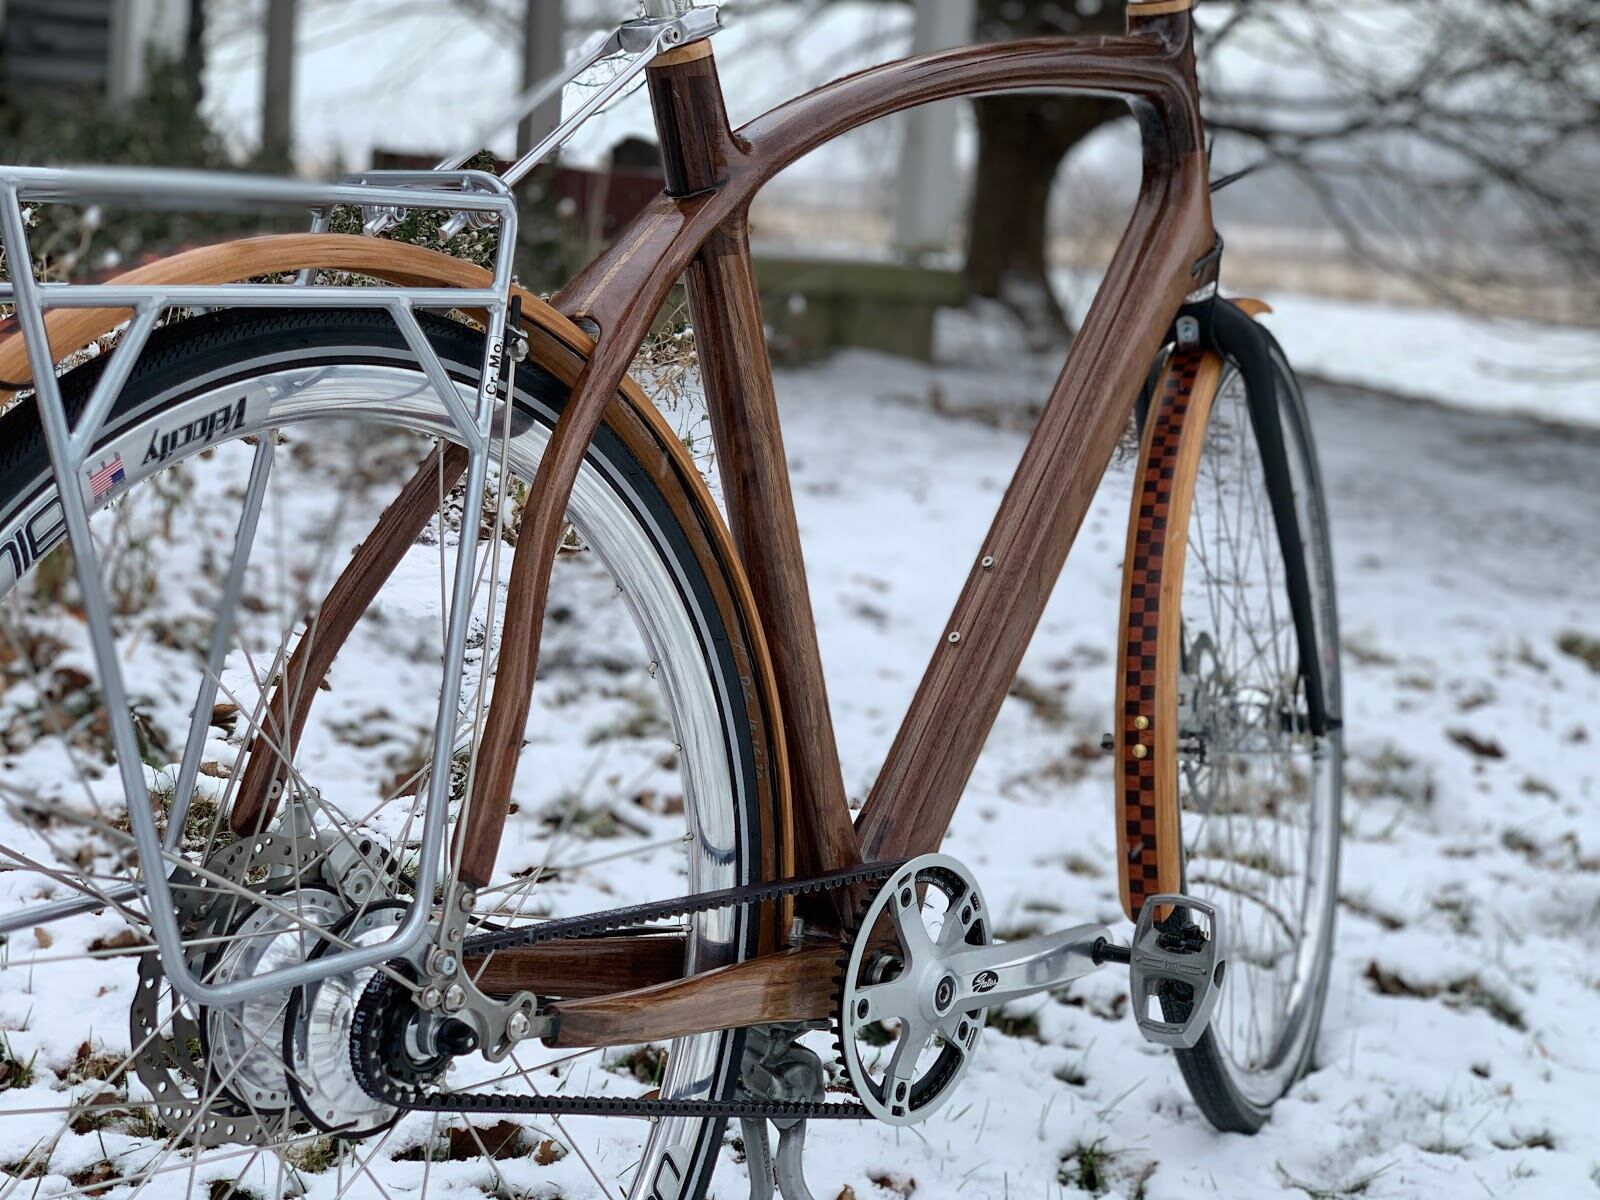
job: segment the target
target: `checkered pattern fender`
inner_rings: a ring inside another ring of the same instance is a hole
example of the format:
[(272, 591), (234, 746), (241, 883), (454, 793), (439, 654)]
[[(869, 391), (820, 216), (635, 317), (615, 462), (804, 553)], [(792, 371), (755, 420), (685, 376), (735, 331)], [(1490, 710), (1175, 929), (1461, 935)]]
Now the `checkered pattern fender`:
[(1147, 415), (1132, 503), (1125, 564), (1115, 734), (1119, 875), (1126, 914), (1136, 920), (1146, 896), (1183, 890), (1177, 778), (1177, 698), (1183, 572), (1193, 487), (1212, 403), (1221, 375), (1221, 361), (1210, 352), (1176, 351), (1168, 363)]

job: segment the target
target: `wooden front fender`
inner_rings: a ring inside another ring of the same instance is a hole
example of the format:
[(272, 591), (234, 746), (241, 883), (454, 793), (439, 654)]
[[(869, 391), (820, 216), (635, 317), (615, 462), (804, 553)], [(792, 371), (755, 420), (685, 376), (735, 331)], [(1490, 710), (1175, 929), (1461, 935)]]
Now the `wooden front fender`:
[[(763, 876), (771, 880), (792, 875), (794, 862), (793, 813), (779, 697), (772, 665), (748, 579), (726, 525), (698, 469), (675, 432), (631, 377), (625, 375), (607, 407), (606, 421), (661, 486), (706, 565), (730, 629), (742, 634), (754, 705), (749, 722), (763, 760)], [(263, 236), (192, 249), (131, 269), (108, 282), (135, 285), (235, 283), (308, 269), (344, 271), (403, 286), (484, 288), (492, 282), (488, 271), (440, 252), (394, 241), (340, 234), (292, 234)], [(523, 330), (529, 340), (529, 360), (572, 388), (584, 373), (596, 343), (590, 335), (538, 297), (519, 287), (512, 294), (520, 298)], [(58, 309), (46, 315), (52, 354), (57, 361), (104, 337), (130, 316), (129, 309)], [(31, 383), (32, 375), (21, 333), (13, 320), (0, 327), (0, 403)], [(776, 913), (767, 947), (781, 937), (787, 913)]]

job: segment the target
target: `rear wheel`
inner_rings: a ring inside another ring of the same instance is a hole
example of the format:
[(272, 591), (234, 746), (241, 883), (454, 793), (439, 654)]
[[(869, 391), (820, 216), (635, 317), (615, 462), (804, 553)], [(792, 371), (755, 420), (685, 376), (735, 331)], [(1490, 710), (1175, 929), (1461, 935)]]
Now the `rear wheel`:
[[(408, 906), (440, 693), (447, 586), (458, 554), (473, 555), (476, 589), (451, 762), (451, 821), (468, 791), (473, 729), (493, 684), (510, 535), (495, 516), (513, 518), (566, 397), (564, 385), (529, 363), (522, 368), (504, 464), (494, 466), (480, 529), (462, 528), (462, 486), (440, 469), (435, 513), (357, 624), (321, 688), (279, 690), (291, 647), (317, 629), (319, 600), (405, 479), (453, 432), (446, 413), (386, 316), (324, 311), (220, 314), (174, 324), (151, 339), (94, 452), (92, 530), (114, 604), (117, 650), (133, 701), (152, 804), (169, 813), (184, 747), (198, 736), (202, 763), (170, 871), (192, 969), (214, 983), (263, 973), (341, 945), (381, 941)], [(29, 402), (0, 420), (0, 861), (0, 908), (11, 927), (0, 984), (0, 1197), (64, 1190), (192, 1196), (405, 1192), (697, 1197), (705, 1192), (721, 1143), (721, 1121), (396, 1114), (352, 1088), (344, 1028), (370, 974), (211, 1011), (179, 1001), (162, 973), (138, 899), (47, 922), (18, 918), (45, 900), (110, 895), (137, 877), (128, 826), (37, 416)], [(472, 924), (482, 931), (776, 877), (779, 831), (752, 647), (714, 547), (648, 427), (615, 408), (581, 470), (551, 591), (540, 678), (494, 878), (480, 893)], [(459, 1058), (445, 1086), (480, 1093), (727, 1098), (736, 1085), (742, 1036), (726, 1031), (655, 1045), (561, 1054), (527, 1042), (502, 1063)], [(194, 711), (244, 495), (262, 461), (271, 468), (213, 705)], [(685, 972), (742, 960), (757, 950), (755, 916), (722, 909), (681, 923)], [(287, 789), (278, 820), (259, 836), (236, 837), (227, 816), (251, 753), (279, 754)], [(435, 319), (424, 326), (469, 406), (474, 402), (482, 335)], [(70, 415), (81, 409), (100, 363), (62, 378)], [(297, 745), (286, 738), (303, 705), (310, 718)]]

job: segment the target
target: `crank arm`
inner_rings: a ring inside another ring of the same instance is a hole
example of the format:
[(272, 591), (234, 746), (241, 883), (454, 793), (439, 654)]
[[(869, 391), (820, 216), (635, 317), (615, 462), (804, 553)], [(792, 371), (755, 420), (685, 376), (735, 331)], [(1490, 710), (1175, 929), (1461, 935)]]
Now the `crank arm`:
[(940, 1002), (946, 985), (954, 989), (949, 1002), (940, 1005), (942, 1012), (997, 1006), (1008, 1001), (1059, 988), (1087, 974), (1106, 961), (1099, 949), (1112, 941), (1111, 931), (1105, 925), (1089, 924), (1011, 942), (993, 944), (951, 954), (946, 960), (949, 973), (941, 984)]

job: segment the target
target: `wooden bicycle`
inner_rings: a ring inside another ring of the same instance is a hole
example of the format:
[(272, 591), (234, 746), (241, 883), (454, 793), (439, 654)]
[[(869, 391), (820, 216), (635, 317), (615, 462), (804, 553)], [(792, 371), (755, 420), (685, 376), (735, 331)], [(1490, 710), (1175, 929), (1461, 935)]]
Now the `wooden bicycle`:
[[(610, 46), (642, 55), (665, 164), (667, 191), (548, 304), (510, 283), (508, 247), (493, 272), (394, 240), (325, 232), (335, 205), (362, 205), (375, 231), (415, 195), (511, 242), (515, 216), (501, 182), (464, 170), (428, 180), (375, 173), (323, 191), (239, 184), (253, 199), (312, 207), (315, 229), (185, 252), (94, 286), (12, 281), (19, 326), (0, 346), (0, 381), (33, 394), (0, 421), (0, 523), (9, 671), (40, 697), (73, 771), (52, 776), (34, 742), (16, 747), (5, 827), (7, 932), (48, 927), (84, 955), (12, 954), (0, 983), (64, 999), (81, 990), (83, 961), (154, 939), (107, 989), (131, 1013), (111, 1092), (62, 1105), (59, 1132), (28, 1127), (0, 1196), (70, 1161), (84, 1129), (110, 1128), (139, 1148), (113, 1180), (194, 1189), (196, 1164), (252, 1146), (270, 1163), (326, 1135), (371, 1179), (382, 1146), (453, 1120), (485, 1146), (478, 1116), (596, 1130), (563, 1186), (662, 1198), (705, 1194), (729, 1117), (742, 1120), (754, 1194), (772, 1195), (765, 1123), (779, 1125), (776, 1183), (797, 1197), (805, 1123), (837, 1116), (920, 1123), (957, 1095), (991, 1007), (1058, 987), (1106, 963), (1127, 964), (1136, 1023), (1175, 1054), (1200, 1110), (1221, 1129), (1255, 1131), (1310, 1059), (1328, 978), (1338, 867), (1341, 743), (1338, 632), (1326, 515), (1304, 400), (1255, 303), (1222, 299), (1189, 0), (1130, 0), (1127, 35), (971, 47), (889, 64), (840, 80), (731, 130), (711, 49), (712, 13), (662, 0)], [(846, 804), (749, 247), (748, 208), (763, 184), (812, 149), (881, 116), (959, 96), (1044, 90), (1125, 97), (1142, 131), (1145, 174), (1128, 225), (864, 806)], [(1132, 937), (1094, 923), (1002, 944), (976, 876), (944, 847), (953, 814), (1124, 428), (1143, 430), (1129, 523), (1112, 732), (1118, 874)], [(725, 502), (726, 523), (682, 441), (627, 371), (678, 280), (685, 281)], [(619, 750), (646, 779), (612, 852), (562, 858), (617, 807), (584, 802), (591, 780), (562, 757), (563, 729)], [(153, 179), (3, 173), (7, 258), (26, 261), (23, 204), (150, 192)], [(150, 613), (175, 572), (204, 593), (209, 633), (151, 632)], [(118, 573), (156, 534), (193, 536), (130, 598)], [(416, 732), (401, 719), (410, 695), (438, 703), (438, 724), (404, 763), (380, 755)], [(56, 364), (132, 315), (122, 348), (54, 377)], [(583, 715), (635, 703), (646, 715), (601, 739)], [(600, 1047), (630, 1067), (593, 1078), (572, 1065)], [(832, 1078), (810, 1034), (830, 1026), (846, 1072)], [(200, 689), (159, 691), (153, 679), (187, 661)], [(151, 733), (166, 712), (186, 731), (178, 756)], [(51, 665), (77, 645), (96, 674)], [(372, 513), (358, 549), (347, 533), (362, 502)], [(644, 668), (653, 700), (615, 684)], [(26, 1124), (0, 1105), (0, 1143)], [(105, 924), (127, 922), (133, 942), (106, 942)], [(383, 774), (382, 804), (353, 798)], [(44, 1028), (82, 1020), (64, 1003)]]

